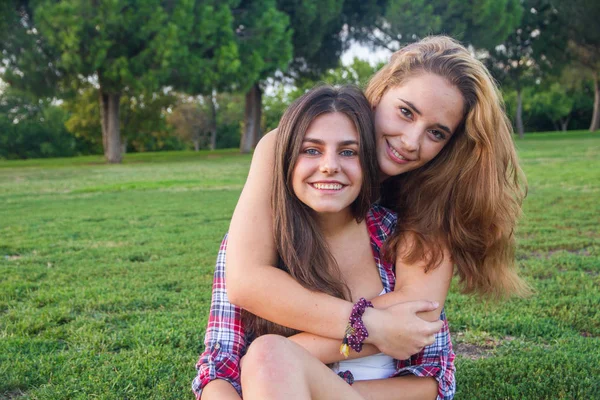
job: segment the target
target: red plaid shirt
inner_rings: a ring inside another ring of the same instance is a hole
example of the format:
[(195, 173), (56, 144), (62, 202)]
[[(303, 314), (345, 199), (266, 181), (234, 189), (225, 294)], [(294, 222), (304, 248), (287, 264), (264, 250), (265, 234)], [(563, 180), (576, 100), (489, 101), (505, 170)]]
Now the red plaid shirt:
[[(239, 363), (252, 339), (245, 331), (241, 321), (241, 309), (231, 304), (228, 299), (225, 284), (225, 263), (227, 239), (227, 234), (221, 245), (217, 259), (213, 283), (211, 307), (204, 343), (205, 348), (196, 366), (198, 373), (191, 386), (198, 400), (200, 399), (202, 388), (215, 379), (223, 379), (231, 383), (241, 395)], [(439, 319), (445, 321), (441, 331), (436, 334), (436, 342), (406, 360), (397, 360), (397, 370), (392, 376), (400, 376), (410, 374), (422, 377), (434, 377), (438, 382), (438, 399), (448, 400), (453, 398), (455, 393), (454, 366), (454, 355), (445, 313), (443, 310)], [(389, 210), (378, 205), (373, 205), (367, 214), (366, 221), (371, 239), (371, 243), (376, 264), (386, 293), (394, 290), (395, 282), (394, 265), (384, 262), (381, 256), (381, 250), (383, 243), (394, 229), (396, 222), (396, 215)]]

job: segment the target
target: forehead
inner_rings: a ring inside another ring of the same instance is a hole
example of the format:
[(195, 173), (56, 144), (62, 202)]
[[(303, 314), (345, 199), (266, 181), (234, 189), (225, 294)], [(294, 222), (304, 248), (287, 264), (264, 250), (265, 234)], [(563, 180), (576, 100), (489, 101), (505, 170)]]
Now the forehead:
[(338, 141), (344, 141), (353, 140), (358, 141), (359, 135), (353, 122), (349, 117), (342, 113), (336, 112), (322, 114), (315, 118), (310, 124), (304, 136), (304, 140), (310, 139), (314, 139)]
[(423, 73), (409, 77), (399, 85), (389, 88), (383, 95), (379, 105), (382, 106), (396, 106), (403, 103), (403, 101), (407, 101), (414, 105), (419, 111), (429, 122), (442, 124), (449, 127), (454, 131), (458, 126), (463, 118), (464, 102), (463, 96), (457, 87), (451, 84), (444, 78), (438, 75), (430, 73)]

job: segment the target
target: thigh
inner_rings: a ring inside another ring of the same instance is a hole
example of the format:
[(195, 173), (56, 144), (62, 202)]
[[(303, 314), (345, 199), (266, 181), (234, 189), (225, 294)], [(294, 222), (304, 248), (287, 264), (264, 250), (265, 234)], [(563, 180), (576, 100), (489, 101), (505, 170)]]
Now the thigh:
[(302, 347), (283, 337), (272, 335), (265, 335), (253, 342), (244, 358), (241, 371), (244, 400), (275, 398), (323, 400), (365, 400), (362, 396), (334, 372)]

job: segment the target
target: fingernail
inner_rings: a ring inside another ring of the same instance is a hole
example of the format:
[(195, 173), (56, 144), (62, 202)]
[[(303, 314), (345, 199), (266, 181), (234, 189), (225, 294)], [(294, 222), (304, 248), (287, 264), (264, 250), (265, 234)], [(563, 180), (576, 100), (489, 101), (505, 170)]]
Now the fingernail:
[(433, 307), (437, 308), (439, 307), (439, 303), (436, 301), (435, 301), (431, 304), (433, 304)]

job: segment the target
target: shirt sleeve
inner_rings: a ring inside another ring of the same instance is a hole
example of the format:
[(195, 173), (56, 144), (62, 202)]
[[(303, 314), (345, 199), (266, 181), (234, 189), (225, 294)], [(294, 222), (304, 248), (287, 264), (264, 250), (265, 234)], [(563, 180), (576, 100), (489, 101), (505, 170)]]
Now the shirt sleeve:
[(434, 377), (438, 382), (438, 400), (449, 400), (453, 399), (456, 391), (455, 372), (455, 367), (454, 363), (455, 355), (453, 351), (447, 319), (444, 310), (439, 317), (444, 323), (442, 328), (435, 336), (435, 342), (425, 348), (420, 352), (410, 357), (409, 359), (397, 361), (397, 370), (394, 376), (400, 376), (410, 374), (421, 377)]
[(240, 374), (239, 362), (246, 349), (246, 341), (244, 329), (241, 320), (241, 309), (229, 302), (225, 284), (225, 264), (227, 240), (227, 235), (225, 235), (218, 254), (213, 281), (211, 307), (204, 341), (205, 349), (196, 365), (197, 375), (192, 383), (192, 389), (198, 400), (201, 396), (202, 390), (211, 380), (222, 379), (229, 381), (241, 396)]

